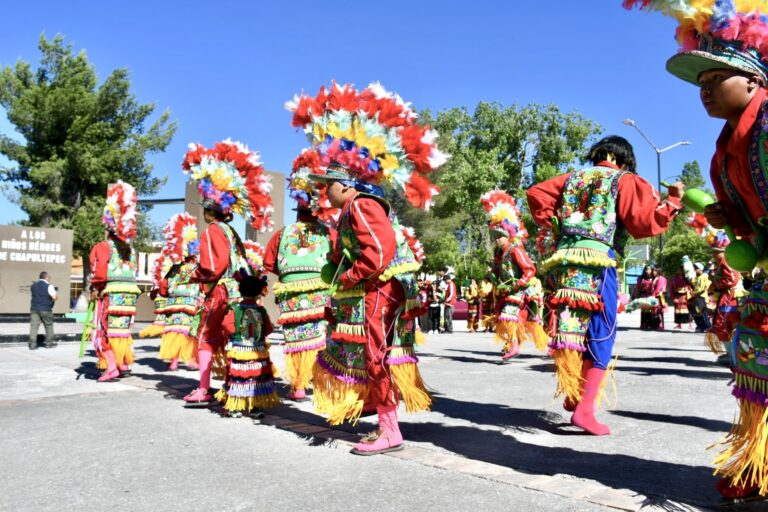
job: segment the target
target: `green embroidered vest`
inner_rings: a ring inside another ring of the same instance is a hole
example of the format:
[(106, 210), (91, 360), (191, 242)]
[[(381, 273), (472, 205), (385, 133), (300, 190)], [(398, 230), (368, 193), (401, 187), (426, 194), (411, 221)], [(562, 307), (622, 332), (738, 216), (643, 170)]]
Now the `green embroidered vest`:
[(594, 167), (573, 172), (566, 181), (562, 195), (562, 205), (558, 213), (561, 237), (570, 237), (576, 239), (588, 239), (597, 241), (622, 252), (628, 237), (626, 232), (617, 220), (616, 208), (619, 180), (626, 172), (606, 167)]
[(110, 259), (108, 263), (107, 274), (107, 282), (121, 282), (136, 283), (136, 259), (134, 251), (131, 248), (129, 261), (126, 261), (122, 259), (114, 241), (108, 240), (110, 247)]
[(327, 263), (327, 255), (330, 251), (330, 241), (327, 227), (317, 223), (309, 223), (300, 221), (286, 227), (281, 236), (278, 251), (277, 265), (281, 282), (285, 283), (314, 278), (318, 277), (324, 264)]

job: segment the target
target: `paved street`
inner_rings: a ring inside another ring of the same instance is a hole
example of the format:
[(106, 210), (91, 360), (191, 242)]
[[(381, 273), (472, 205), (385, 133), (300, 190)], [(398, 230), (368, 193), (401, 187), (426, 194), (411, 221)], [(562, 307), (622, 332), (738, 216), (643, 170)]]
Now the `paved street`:
[[(0, 482), (0, 510), (28, 511), (71, 510), (94, 507), (116, 510), (337, 510), (364, 507), (374, 510), (698, 510), (718, 507), (711, 461), (716, 451), (705, 449), (721, 440), (737, 410), (728, 388), (729, 373), (704, 346), (702, 336), (687, 332), (641, 332), (638, 315), (621, 315), (616, 378), (617, 401), (598, 414), (614, 431), (610, 437), (583, 436), (552, 396), (554, 384), (551, 362), (528, 344), (519, 357), (502, 366), (490, 334), (431, 335), (420, 353), (423, 374), (436, 399), (433, 412), (408, 415), (401, 409), (401, 426), (408, 448), (388, 456), (360, 457), (347, 453), (354, 438), (373, 428), (373, 418), (365, 418), (358, 426), (332, 429), (312, 413), (311, 403), (285, 402), (257, 425), (249, 419), (224, 419), (215, 411), (183, 409), (178, 397), (195, 385), (195, 372), (165, 373), (157, 355), (158, 340), (136, 340), (137, 363), (132, 376), (115, 383), (97, 384), (93, 354), (77, 360), (77, 343), (61, 344), (57, 349), (28, 351), (26, 345), (0, 346)], [(278, 334), (271, 352), (279, 369), (283, 363)], [(751, 503), (742, 509), (763, 510), (763, 503)]]

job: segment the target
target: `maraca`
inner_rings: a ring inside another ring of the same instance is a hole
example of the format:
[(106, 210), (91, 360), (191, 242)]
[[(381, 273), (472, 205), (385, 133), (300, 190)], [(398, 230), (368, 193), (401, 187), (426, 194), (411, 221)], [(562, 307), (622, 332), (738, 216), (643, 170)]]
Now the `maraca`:
[[(725, 257), (728, 265), (739, 272), (747, 272), (752, 271), (756, 264), (758, 259), (757, 252), (753, 246), (745, 240), (737, 239), (731, 227), (724, 225), (724, 229), (731, 243), (727, 247), (725, 251)], [(696, 213), (703, 214), (706, 206), (716, 202), (714, 198), (709, 194), (699, 189), (687, 189), (684, 194), (682, 200), (683, 205)], [(665, 182), (660, 183), (668, 188), (670, 185)]]

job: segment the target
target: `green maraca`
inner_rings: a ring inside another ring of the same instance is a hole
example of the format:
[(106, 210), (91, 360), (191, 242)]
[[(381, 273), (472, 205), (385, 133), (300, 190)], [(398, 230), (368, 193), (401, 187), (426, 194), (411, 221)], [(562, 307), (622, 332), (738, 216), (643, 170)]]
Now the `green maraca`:
[[(723, 228), (731, 242), (725, 250), (725, 257), (728, 265), (739, 272), (750, 272), (755, 266), (758, 259), (757, 252), (753, 246), (745, 240), (737, 239), (730, 225)], [(714, 198), (706, 192), (698, 189), (687, 189), (684, 194), (682, 201), (684, 206), (697, 213), (703, 214), (706, 206), (716, 202)], [(660, 183), (668, 188), (670, 185), (665, 182)]]

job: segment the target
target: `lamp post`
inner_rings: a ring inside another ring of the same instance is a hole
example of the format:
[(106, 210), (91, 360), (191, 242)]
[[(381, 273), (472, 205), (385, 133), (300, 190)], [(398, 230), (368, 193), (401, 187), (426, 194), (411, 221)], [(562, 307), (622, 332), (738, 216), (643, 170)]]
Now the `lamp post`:
[[(680, 141), (666, 147), (662, 148), (657, 147), (636, 123), (631, 119), (624, 119), (623, 124), (634, 127), (656, 152), (657, 160), (657, 186), (660, 192), (661, 188), (661, 154), (678, 146), (691, 144), (691, 141)], [(659, 234), (659, 265), (661, 265), (663, 248), (663, 234)]]

